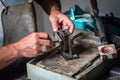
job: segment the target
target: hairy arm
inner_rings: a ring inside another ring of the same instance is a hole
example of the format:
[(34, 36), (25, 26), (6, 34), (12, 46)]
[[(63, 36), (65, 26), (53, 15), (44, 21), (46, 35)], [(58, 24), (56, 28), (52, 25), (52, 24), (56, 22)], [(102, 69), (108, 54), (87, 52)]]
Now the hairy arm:
[[(50, 51), (54, 46), (54, 44), (51, 40), (48, 34), (44, 32), (35, 32), (28, 35), (29, 36), (24, 37), (15, 43), (13, 43), (9, 45), (2, 47), (0, 47), (0, 70), (7, 66), (20, 57), (29, 57), (27, 58), (35, 57), (39, 55), (41, 55)], [(44, 45), (45, 46), (47, 46), (47, 52), (43, 52)]]
[(49, 16), (52, 11), (53, 10), (57, 10), (61, 11), (61, 9), (60, 0), (33, 0), (35, 1), (39, 4), (41, 5), (41, 6), (45, 11)]
[(1, 47), (0, 48), (0, 71), (2, 69), (17, 59), (18, 55), (17, 56), (18, 52), (15, 47), (14, 44), (12, 44), (7, 46)]

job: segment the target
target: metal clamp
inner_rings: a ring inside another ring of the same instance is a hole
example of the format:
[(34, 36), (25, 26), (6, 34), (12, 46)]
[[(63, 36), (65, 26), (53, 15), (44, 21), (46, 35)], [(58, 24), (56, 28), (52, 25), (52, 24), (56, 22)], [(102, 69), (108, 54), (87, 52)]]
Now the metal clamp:
[(59, 30), (55, 32), (54, 33), (55, 38), (59, 39), (58, 40), (58, 44), (59, 43), (62, 50), (61, 49), (63, 57), (67, 60), (78, 58), (79, 57), (75, 54), (74, 53), (73, 40), (72, 38), (71, 40), (70, 34), (68, 30)]

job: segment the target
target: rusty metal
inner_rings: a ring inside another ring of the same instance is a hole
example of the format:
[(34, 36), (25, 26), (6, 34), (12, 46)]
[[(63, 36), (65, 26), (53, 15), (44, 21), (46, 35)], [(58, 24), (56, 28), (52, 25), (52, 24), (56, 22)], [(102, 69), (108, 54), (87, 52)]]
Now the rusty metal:
[(60, 50), (62, 53), (63, 57), (67, 60), (75, 59), (78, 58), (78, 52), (76, 51), (79, 51), (74, 49), (80, 46), (75, 45), (74, 40), (79, 37), (81, 33), (78, 33), (75, 35), (74, 36), (70, 34), (68, 30), (59, 30), (54, 32), (55, 38), (56, 38), (59, 40), (57, 41), (59, 45), (61, 48), (61, 50)]

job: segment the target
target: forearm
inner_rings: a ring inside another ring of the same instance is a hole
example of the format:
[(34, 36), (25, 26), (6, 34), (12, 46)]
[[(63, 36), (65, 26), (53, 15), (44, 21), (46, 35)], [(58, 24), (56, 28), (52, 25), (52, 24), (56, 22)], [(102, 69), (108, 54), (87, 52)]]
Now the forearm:
[(60, 0), (33, 0), (35, 1), (39, 4), (40, 4), (42, 8), (43, 8), (48, 15), (50, 15), (50, 14), (53, 10), (57, 10), (61, 11), (61, 9)]
[(2, 69), (17, 59), (18, 55), (17, 56), (18, 52), (14, 46), (14, 44), (10, 44), (12, 45), (5, 46), (0, 48), (0, 71)]

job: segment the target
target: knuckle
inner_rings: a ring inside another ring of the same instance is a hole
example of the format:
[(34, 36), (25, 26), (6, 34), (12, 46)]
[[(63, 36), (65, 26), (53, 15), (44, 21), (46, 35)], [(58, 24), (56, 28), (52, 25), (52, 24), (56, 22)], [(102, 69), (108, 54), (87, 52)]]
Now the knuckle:
[(50, 45), (51, 43), (50, 39), (47, 44)]
[(51, 43), (52, 42), (48, 40), (43, 43), (46, 44), (48, 47)]
[(33, 49), (36, 50), (37, 50), (37, 46), (34, 46)]
[(47, 39), (49, 37), (47, 33), (44, 33), (44, 35)]
[(38, 53), (37, 49), (36, 52), (35, 50), (33, 54), (35, 55), (39, 54)]
[(48, 33), (44, 32), (40, 32), (40, 35), (38, 35), (42, 38), (48, 38), (48, 36), (49, 38)]
[(36, 40), (35, 38), (33, 41), (34, 46), (37, 46), (38, 42), (37, 38)]
[(36, 34), (36, 32), (33, 32), (32, 35), (35, 36)]
[(35, 31), (33, 34), (32, 32), (32, 36), (35, 40), (37, 36), (37, 33)]

